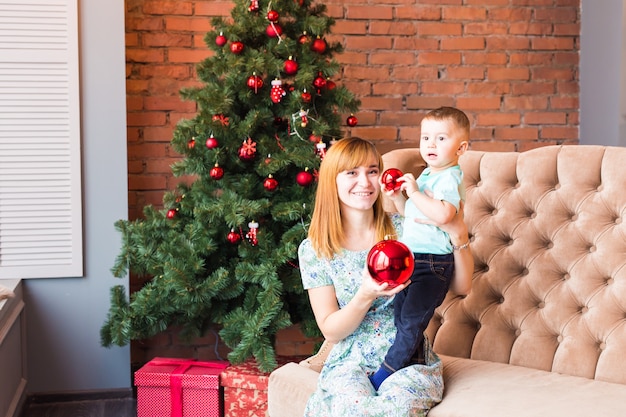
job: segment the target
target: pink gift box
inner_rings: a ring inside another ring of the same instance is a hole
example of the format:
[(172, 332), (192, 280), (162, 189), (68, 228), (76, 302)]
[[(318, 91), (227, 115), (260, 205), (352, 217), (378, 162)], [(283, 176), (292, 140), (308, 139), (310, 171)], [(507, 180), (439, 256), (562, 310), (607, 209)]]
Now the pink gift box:
[[(269, 374), (259, 371), (255, 360), (249, 360), (239, 365), (231, 365), (222, 372), (220, 378), (220, 383), (224, 390), (224, 417), (262, 417), (266, 416), (267, 408), (267, 390)], [(282, 366), (288, 362), (299, 362), (302, 358), (279, 356), (277, 358), (278, 366)]]
[(219, 377), (221, 372), (228, 366), (228, 362), (220, 361), (201, 362), (190, 359), (164, 358), (154, 358), (135, 373), (135, 384), (137, 388), (137, 417), (220, 417), (222, 406), (220, 396), (220, 386)]

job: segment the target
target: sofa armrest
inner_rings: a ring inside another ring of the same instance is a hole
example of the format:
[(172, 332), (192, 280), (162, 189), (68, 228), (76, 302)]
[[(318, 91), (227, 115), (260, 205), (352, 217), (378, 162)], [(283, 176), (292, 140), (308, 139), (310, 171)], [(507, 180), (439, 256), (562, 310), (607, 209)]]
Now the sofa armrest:
[(310, 357), (301, 361), (299, 365), (306, 367), (316, 372), (320, 372), (328, 356), (334, 345), (334, 343), (324, 340), (317, 353)]
[(319, 373), (308, 367), (291, 362), (273, 371), (269, 376), (268, 389), (268, 416), (273, 417), (285, 417), (302, 416), (309, 398), (316, 389)]

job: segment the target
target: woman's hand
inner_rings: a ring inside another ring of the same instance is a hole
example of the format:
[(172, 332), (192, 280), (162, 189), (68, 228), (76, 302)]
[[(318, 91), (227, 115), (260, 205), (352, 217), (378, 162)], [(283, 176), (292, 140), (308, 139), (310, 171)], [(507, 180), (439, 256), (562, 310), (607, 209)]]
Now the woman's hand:
[(410, 280), (403, 284), (398, 285), (394, 287), (390, 287), (389, 283), (385, 282), (381, 283), (375, 280), (371, 275), (367, 267), (365, 267), (362, 273), (362, 283), (359, 290), (364, 297), (372, 301), (379, 297), (389, 297), (393, 296), (407, 287), (410, 283)]

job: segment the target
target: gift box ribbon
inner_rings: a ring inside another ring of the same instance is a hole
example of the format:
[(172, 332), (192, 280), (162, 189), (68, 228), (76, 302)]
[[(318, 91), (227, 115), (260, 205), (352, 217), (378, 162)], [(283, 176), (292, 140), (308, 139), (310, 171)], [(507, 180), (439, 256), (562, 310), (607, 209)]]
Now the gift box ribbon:
[(194, 366), (218, 369), (224, 369), (229, 365), (225, 363), (209, 362), (199, 362), (194, 359), (156, 359), (149, 362), (153, 365), (160, 366), (177, 366), (170, 374), (171, 413), (171, 417), (183, 417), (183, 395), (182, 384), (183, 376), (187, 370)]

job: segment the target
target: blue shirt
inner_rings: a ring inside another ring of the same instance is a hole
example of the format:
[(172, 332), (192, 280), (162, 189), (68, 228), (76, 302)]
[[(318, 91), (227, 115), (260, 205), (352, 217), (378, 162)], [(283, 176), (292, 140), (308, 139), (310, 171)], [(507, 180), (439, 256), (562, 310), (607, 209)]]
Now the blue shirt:
[[(415, 218), (428, 219), (408, 198), (405, 204), (403, 232), (400, 241), (404, 243), (415, 253), (447, 254), (452, 253), (453, 249), (448, 234), (435, 226), (414, 222)], [(465, 191), (463, 181), (463, 175), (459, 164), (440, 172), (433, 173), (430, 167), (427, 167), (417, 179), (417, 186), (422, 193), (427, 190), (433, 193), (433, 199), (443, 200), (455, 206), (458, 212), (460, 201), (465, 199)]]

